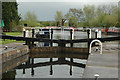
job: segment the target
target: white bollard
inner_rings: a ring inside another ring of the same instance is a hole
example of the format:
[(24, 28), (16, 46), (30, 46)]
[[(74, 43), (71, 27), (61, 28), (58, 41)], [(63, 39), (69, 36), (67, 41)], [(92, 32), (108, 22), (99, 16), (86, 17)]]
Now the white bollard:
[(99, 74), (97, 73), (94, 75), (95, 79), (96, 80), (98, 80), (99, 76)]

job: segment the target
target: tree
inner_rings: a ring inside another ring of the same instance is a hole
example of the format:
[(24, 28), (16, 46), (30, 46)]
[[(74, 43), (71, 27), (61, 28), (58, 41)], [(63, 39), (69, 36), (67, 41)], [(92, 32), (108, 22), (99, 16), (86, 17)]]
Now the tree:
[(28, 11), (25, 15), (25, 23), (29, 26), (33, 27), (37, 26), (37, 17), (34, 12), (32, 12)]
[(114, 5), (108, 4), (110, 5), (103, 5), (98, 7), (97, 12), (97, 17), (99, 21), (99, 25), (104, 26), (110, 27), (111, 26), (115, 26), (116, 23), (118, 19), (118, 7)]
[(69, 14), (70, 14), (77, 18), (79, 22), (81, 19), (82, 16), (83, 18), (83, 13), (82, 9), (70, 8), (69, 10)]
[(78, 20), (73, 14), (69, 13), (68, 12), (65, 16), (69, 23), (69, 26), (74, 27), (76, 27), (78, 24)]
[(18, 25), (19, 24), (19, 20), (22, 18), (18, 15), (18, 6), (17, 2), (2, 2), (2, 18), (4, 21), (5, 26), (4, 29), (11, 30), (12, 30), (10, 26), (11, 22), (14, 21), (14, 24)]
[(89, 26), (89, 24), (91, 19), (95, 17), (95, 9), (94, 5), (86, 5), (88, 6), (84, 6), (83, 11), (84, 9), (84, 13), (85, 19)]
[(56, 14), (55, 19), (57, 26), (61, 26), (62, 24), (61, 25), (63, 17), (63, 16), (61, 11), (57, 11)]
[(107, 27), (114, 26), (117, 21), (115, 17), (110, 15), (105, 15), (104, 20), (103, 18), (104, 21), (104, 25), (105, 23)]

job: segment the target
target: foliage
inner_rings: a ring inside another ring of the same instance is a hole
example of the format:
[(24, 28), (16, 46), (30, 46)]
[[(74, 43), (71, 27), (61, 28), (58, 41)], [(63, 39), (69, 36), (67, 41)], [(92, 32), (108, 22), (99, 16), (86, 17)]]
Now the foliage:
[[(5, 39), (5, 42), (4, 40), (0, 40), (0, 41), (2, 44), (6, 44), (16, 42), (24, 43), (24, 41), (19, 41), (13, 40)], [(20, 32), (7, 32), (4, 34), (14, 36), (22, 35), (22, 33)]]
[(69, 26), (74, 26), (74, 27), (78, 25), (78, 18), (71, 13), (67, 13), (65, 16), (66, 18), (69, 22)]
[(4, 34), (13, 36), (22, 35), (22, 33), (20, 32), (7, 32)]
[[(103, 5), (96, 6), (92, 5), (85, 5), (83, 9), (70, 8), (69, 10), (65, 15), (64, 19), (67, 19), (68, 20), (68, 24), (66, 23), (65, 22), (65, 26), (68, 26), (69, 23), (69, 26), (74, 26), (72, 27), (76, 26), (80, 26), (84, 27), (82, 26), (91, 27), (101, 27), (105, 26), (103, 27), (107, 26), (105, 27), (115, 26), (120, 27), (120, 21), (118, 17), (119, 17), (118, 14), (118, 6), (113, 4), (107, 4)], [(56, 12), (57, 16), (56, 18), (55, 16), (55, 20), (58, 21), (60, 21), (64, 18), (60, 15), (62, 14), (61, 11), (60, 12)]]
[(17, 6), (18, 6), (17, 2), (2, 2), (2, 18), (4, 21), (5, 26), (4, 29), (11, 30), (12, 30), (13, 27), (13, 25), (12, 26), (12, 27), (9, 25), (13, 24), (16, 25), (20, 24), (19, 23), (20, 17), (20, 15), (18, 15), (18, 10)]
[(14, 31), (16, 26), (16, 24), (15, 20), (12, 20), (12, 22), (10, 22), (9, 28), (10, 26), (10, 31)]
[(37, 17), (34, 12), (32, 12), (28, 11), (25, 15), (25, 19), (24, 24), (25, 22), (28, 26), (32, 27), (36, 27), (37, 25)]
[(95, 9), (94, 5), (90, 5), (92, 6), (89, 5), (88, 6), (84, 6), (83, 10), (84, 10), (85, 21), (88, 22), (88, 26), (89, 24), (91, 19), (95, 17)]
[(63, 17), (63, 16), (61, 11), (57, 11), (56, 14), (55, 19), (57, 26), (61, 26), (62, 24), (61, 25)]

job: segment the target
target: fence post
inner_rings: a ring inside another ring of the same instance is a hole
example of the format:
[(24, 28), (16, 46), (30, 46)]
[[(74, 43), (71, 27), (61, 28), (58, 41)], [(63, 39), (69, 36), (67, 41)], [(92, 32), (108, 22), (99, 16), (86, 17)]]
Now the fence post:
[[(51, 33), (50, 38), (52, 41), (53, 37), (53, 29), (51, 27)], [(53, 45), (51, 40), (51, 44), (50, 44), (52, 48)]]
[(52, 58), (50, 58), (50, 64), (51, 62), (50, 69), (50, 75), (54, 74), (53, 73), (52, 64)]
[[(25, 68), (23, 66), (23, 74), (25, 74)], [(23, 64), (24, 66), (26, 65), (24, 64)]]
[[(88, 39), (92, 38), (91, 37), (91, 30), (89, 28), (87, 31)], [(88, 52), (90, 48), (90, 41), (88, 41)]]
[[(70, 29), (70, 40), (74, 39), (73, 38), (73, 29)], [(73, 47), (73, 43), (70, 43), (70, 47)]]
[(95, 38), (98, 38), (98, 29), (96, 29), (95, 32)]
[[(34, 28), (32, 28), (32, 38), (34, 38), (34, 34), (35, 34)], [(32, 46), (34, 46), (34, 41), (32, 41)]]
[(34, 74), (34, 66), (33, 68), (34, 62), (34, 58), (32, 58), (32, 62), (31, 65), (32, 63), (31, 72), (32, 77)]
[(25, 37), (26, 33), (24, 27), (23, 30), (23, 37)]
[[(23, 29), (23, 36), (25, 39), (26, 36), (26, 32), (24, 27)], [(27, 41), (25, 41), (25, 46), (27, 43)]]
[[(72, 65), (70, 63), (70, 75), (72, 75)], [(73, 58), (70, 58), (70, 62), (73, 63)]]
[(98, 38), (101, 38), (101, 31), (99, 29), (98, 34)]

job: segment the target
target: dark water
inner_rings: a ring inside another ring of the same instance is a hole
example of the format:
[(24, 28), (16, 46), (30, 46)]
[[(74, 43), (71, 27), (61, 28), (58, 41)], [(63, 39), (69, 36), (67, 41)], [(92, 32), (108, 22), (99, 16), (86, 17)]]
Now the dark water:
[[(43, 54), (41, 52), (40, 57), (39, 54), (37, 54), (39, 57), (34, 57), (35, 55), (34, 53), (33, 56), (29, 55), (25, 55), (20, 57), (19, 59), (9, 61), (12, 63), (8, 65), (6, 65), (8, 72), (5, 72), (3, 75), (3, 79), (4, 77), (7, 78), (81, 78), (83, 74), (85, 65), (87, 60), (84, 57), (88, 56), (86, 55), (79, 55), (82, 53), (77, 53), (71, 52), (73, 53), (63, 53), (65, 54), (61, 53), (55, 54), (51, 53), (49, 57), (49, 55), (46, 57), (42, 57), (48, 53), (41, 55)], [(66, 31), (63, 34), (65, 35), (63, 36), (62, 37), (60, 33), (63, 33), (60, 31), (55, 31), (53, 37), (53, 39), (70, 39), (70, 33)], [(87, 33), (85, 32), (76, 32), (75, 31), (74, 36), (75, 34), (74, 39), (80, 39), (87, 38)], [(87, 48), (87, 43), (77, 43), (72, 46), (75, 48)], [(38, 45), (39, 47), (43, 47), (43, 45), (40, 45), (44, 43), (39, 43)], [(67, 44), (66, 47), (70, 47), (70, 44)], [(58, 46), (57, 44), (53, 44), (53, 46)], [(57, 55), (55, 58), (54, 55)], [(83, 56), (83, 58), (80, 57)], [(12, 64), (12, 68), (11, 66)], [(53, 57), (50, 57), (51, 56)]]

